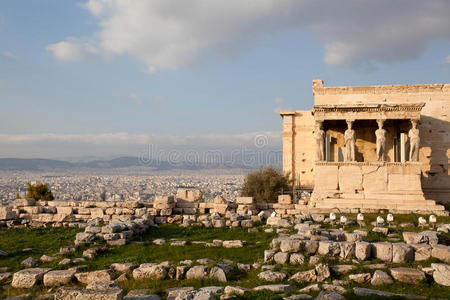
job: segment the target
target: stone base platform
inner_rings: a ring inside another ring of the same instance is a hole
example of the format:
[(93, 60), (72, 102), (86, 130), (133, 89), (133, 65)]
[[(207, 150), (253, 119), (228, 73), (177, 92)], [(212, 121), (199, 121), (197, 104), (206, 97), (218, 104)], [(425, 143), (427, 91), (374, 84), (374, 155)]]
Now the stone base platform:
[(394, 201), (390, 200), (370, 199), (364, 199), (364, 201), (356, 199), (328, 198), (322, 200), (313, 204), (313, 207), (320, 208), (337, 208), (344, 209), (342, 208), (380, 209), (399, 210), (412, 211), (410, 212), (419, 211), (428, 211), (430, 212), (443, 211), (445, 210), (444, 206), (436, 204), (434, 200), (414, 201), (404, 201), (398, 200)]
[(314, 165), (316, 169), (315, 186), (309, 206), (313, 208), (324, 209), (369, 209), (374, 210), (385, 209), (391, 211), (420, 212), (434, 213), (446, 210), (444, 206), (436, 204), (435, 200), (426, 200), (421, 187), (421, 174), (420, 163), (415, 162), (399, 163), (377, 162), (345, 162), (341, 163), (319, 162)]

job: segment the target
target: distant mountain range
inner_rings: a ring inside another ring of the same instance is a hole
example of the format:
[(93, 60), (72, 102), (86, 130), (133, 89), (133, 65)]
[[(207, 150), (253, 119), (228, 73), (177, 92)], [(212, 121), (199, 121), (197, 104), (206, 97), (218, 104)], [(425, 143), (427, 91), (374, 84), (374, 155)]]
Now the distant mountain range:
[(250, 169), (257, 168), (259, 165), (237, 162), (228, 164), (226, 163), (192, 163), (184, 162), (170, 163), (167, 161), (146, 160), (144, 161), (137, 157), (130, 157), (126, 156), (108, 160), (94, 160), (87, 162), (71, 162), (60, 160), (32, 158), (34, 159), (8, 158), (0, 158), (0, 171), (33, 171), (83, 169), (107, 169), (118, 168), (141, 167), (147, 167), (156, 170), (165, 170), (178, 169), (195, 170), (221, 168), (239, 168)]

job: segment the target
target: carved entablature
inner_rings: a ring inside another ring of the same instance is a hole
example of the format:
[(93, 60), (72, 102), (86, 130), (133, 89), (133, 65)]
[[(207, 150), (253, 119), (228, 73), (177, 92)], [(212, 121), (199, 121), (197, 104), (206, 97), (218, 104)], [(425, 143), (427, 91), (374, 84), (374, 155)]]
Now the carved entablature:
[(350, 165), (359, 166), (407, 166), (405, 165), (411, 166), (415, 166), (420, 167), (422, 163), (418, 162), (413, 162), (409, 161), (405, 162), (331, 162), (321, 161), (317, 161), (316, 160), (315, 165), (322, 166), (352, 166)]
[(313, 114), (316, 121), (329, 120), (360, 120), (393, 119), (412, 119), (419, 120), (421, 109), (424, 107), (425, 103), (395, 104), (382, 103), (382, 104), (332, 105), (315, 105), (313, 108)]

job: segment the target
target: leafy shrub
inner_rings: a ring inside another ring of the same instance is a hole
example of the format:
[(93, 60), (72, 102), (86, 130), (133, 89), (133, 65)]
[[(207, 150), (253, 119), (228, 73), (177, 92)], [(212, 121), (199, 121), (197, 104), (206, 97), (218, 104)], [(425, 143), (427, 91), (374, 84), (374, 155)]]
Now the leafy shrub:
[(31, 185), (29, 182), (27, 189), (27, 193), (26, 197), (28, 198), (32, 198), (36, 200), (40, 200), (49, 201), (54, 200), (54, 197), (51, 191), (47, 185), (48, 184), (41, 184)]
[(289, 180), (288, 175), (284, 175), (278, 170), (271, 166), (266, 168), (261, 168), (257, 171), (248, 174), (244, 182), (241, 192), (241, 196), (248, 197), (253, 197), (256, 202), (267, 202), (272, 203), (277, 201), (278, 195), (284, 191), (289, 191)]

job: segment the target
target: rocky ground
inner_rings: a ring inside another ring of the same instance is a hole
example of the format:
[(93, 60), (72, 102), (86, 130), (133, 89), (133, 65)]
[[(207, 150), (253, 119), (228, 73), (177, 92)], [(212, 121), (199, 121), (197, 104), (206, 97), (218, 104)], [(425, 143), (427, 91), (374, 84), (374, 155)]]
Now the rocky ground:
[[(168, 224), (155, 224), (153, 217), (145, 217), (134, 220), (103, 225), (100, 220), (93, 220), (82, 229), (68, 228), (10, 229), (0, 230), (0, 298), (29, 299), (232, 299), (355, 299), (366, 298), (380, 299), (385, 297), (417, 299), (450, 298), (450, 250), (449, 243), (450, 217), (438, 217), (435, 224), (420, 224), (417, 215), (396, 215), (390, 223), (376, 222), (377, 215), (387, 219), (385, 214), (364, 215), (364, 221), (357, 222), (356, 215), (337, 216), (336, 221), (323, 214), (308, 214), (295, 218), (285, 219), (274, 216), (259, 216), (261, 220), (235, 215), (209, 215), (180, 217)], [(237, 225), (226, 228), (227, 223)]]

